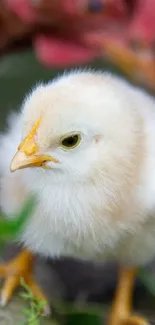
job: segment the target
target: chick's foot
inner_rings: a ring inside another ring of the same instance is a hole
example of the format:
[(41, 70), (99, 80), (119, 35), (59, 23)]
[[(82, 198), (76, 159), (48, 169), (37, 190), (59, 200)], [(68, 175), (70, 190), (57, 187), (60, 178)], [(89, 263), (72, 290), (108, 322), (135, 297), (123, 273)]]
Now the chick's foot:
[(108, 325), (149, 325), (149, 322), (144, 318), (140, 316), (132, 314), (132, 298), (134, 285), (136, 274), (136, 269), (132, 268), (123, 268), (120, 270), (119, 277), (118, 285), (117, 287), (116, 294), (112, 308), (112, 310), (108, 321)]
[(140, 316), (136, 315), (131, 315), (133, 316), (129, 316), (125, 319), (121, 321), (123, 322), (120, 322), (120, 324), (125, 325), (149, 325), (149, 321), (146, 319)]
[[(20, 285), (21, 278), (23, 278), (25, 282), (31, 290), (35, 297), (39, 298), (42, 302), (43, 301), (47, 302), (47, 300), (36, 282), (33, 276), (33, 266), (34, 258), (32, 253), (25, 249), (19, 253), (19, 255), (7, 263), (1, 264), (0, 267), (0, 277), (4, 277), (4, 283), (2, 287), (0, 301), (1, 306), (5, 306), (7, 303), (11, 298), (13, 294), (15, 289)], [(46, 304), (43, 312), (47, 314), (50, 310), (48, 304)]]

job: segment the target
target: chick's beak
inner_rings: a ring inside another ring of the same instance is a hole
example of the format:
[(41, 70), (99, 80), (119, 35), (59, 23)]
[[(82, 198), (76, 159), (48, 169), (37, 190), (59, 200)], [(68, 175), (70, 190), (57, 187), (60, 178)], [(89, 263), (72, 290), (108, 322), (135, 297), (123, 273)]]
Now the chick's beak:
[(39, 149), (34, 139), (37, 123), (34, 127), (30, 133), (22, 142), (19, 146), (17, 151), (15, 155), (12, 160), (10, 168), (11, 172), (13, 172), (19, 169), (22, 169), (30, 167), (45, 167), (46, 169), (45, 163), (49, 161), (56, 163), (58, 162), (58, 160), (51, 156), (39, 154)]
[(14, 157), (11, 163), (10, 169), (12, 173), (13, 172), (19, 169), (22, 169), (30, 167), (42, 167), (46, 168), (45, 163), (49, 161), (55, 162), (59, 162), (53, 157), (44, 155), (35, 155), (29, 156), (25, 155), (25, 153), (21, 151), (17, 151), (17, 152)]

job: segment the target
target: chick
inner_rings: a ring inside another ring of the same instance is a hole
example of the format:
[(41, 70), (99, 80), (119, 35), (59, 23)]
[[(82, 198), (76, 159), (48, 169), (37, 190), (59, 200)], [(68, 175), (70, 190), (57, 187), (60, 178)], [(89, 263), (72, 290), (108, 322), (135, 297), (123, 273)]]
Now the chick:
[(36, 252), (46, 257), (72, 256), (84, 259), (103, 261), (110, 259), (117, 260), (120, 264), (120, 271), (115, 299), (109, 321), (109, 325), (117, 325), (121, 322), (139, 325), (148, 323), (143, 318), (132, 315), (131, 297), (136, 273), (136, 268), (147, 263), (155, 257), (155, 129), (155, 106), (153, 98), (119, 78), (110, 74), (91, 71), (73, 71), (58, 78), (46, 84), (39, 84), (27, 95), (22, 106), (20, 115), (13, 121), (9, 132), (1, 141), (1, 171), (3, 176), (1, 190), (1, 196), (6, 197), (7, 192), (7, 200), (2, 200), (2, 210), (8, 214), (17, 209), (22, 200), (17, 199), (17, 193), (21, 195), (23, 199), (27, 193), (34, 193), (37, 197), (37, 205), (34, 213), (20, 237), (21, 243), (32, 252)]

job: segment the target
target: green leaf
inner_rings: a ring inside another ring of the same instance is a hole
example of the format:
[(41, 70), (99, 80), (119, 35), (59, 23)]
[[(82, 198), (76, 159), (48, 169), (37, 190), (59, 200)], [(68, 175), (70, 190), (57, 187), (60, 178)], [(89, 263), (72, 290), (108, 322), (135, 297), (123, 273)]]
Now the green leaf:
[(22, 299), (26, 300), (30, 299), (30, 295), (24, 292), (20, 292), (19, 294), (21, 298), (24, 298)]
[(36, 298), (33, 294), (33, 293), (29, 287), (25, 282), (23, 278), (21, 278), (21, 284), (26, 291), (26, 293), (21, 293), (20, 296), (22, 296), (25, 300), (29, 302), (29, 308), (23, 310), (24, 313), (27, 317), (26, 323), (24, 324), (29, 325), (40, 325), (40, 318), (42, 314), (43, 308), (46, 304), (48, 302), (42, 302), (40, 298)]
[(23, 311), (24, 315), (26, 315), (28, 317), (30, 314), (30, 310), (28, 308), (24, 308)]
[(33, 294), (31, 290), (22, 277), (21, 277), (20, 281), (20, 285), (26, 290), (26, 293), (30, 298), (33, 297)]

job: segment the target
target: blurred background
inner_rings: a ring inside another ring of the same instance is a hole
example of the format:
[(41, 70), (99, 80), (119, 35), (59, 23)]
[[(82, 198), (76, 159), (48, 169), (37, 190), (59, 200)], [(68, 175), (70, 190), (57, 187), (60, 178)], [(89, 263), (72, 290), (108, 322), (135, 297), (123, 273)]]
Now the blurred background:
[[(38, 80), (47, 81), (59, 73), (74, 68), (93, 68), (111, 72), (121, 75), (132, 83), (143, 88), (154, 96), (155, 90), (155, 0), (1, 0), (0, 5), (0, 129), (4, 130), (7, 115), (13, 110), (18, 110), (25, 94)], [(54, 296), (70, 301), (89, 301), (101, 303), (108, 305), (111, 301), (115, 287), (117, 267), (112, 264), (108, 265), (97, 265), (71, 260), (63, 260), (59, 261), (39, 261), (36, 268), (39, 279), (43, 284), (51, 302)], [(136, 308), (146, 309), (154, 320), (154, 301), (142, 284), (138, 282), (135, 298)], [(95, 318), (86, 319), (83, 311), (82, 318), (74, 317), (72, 312), (67, 319), (67, 323), (86, 324), (99, 324), (99, 320)], [(9, 245), (5, 251), (4, 256), (9, 257), (15, 254), (17, 248)], [(150, 268), (154, 273), (154, 265)], [(4, 318), (6, 314), (2, 313)]]

